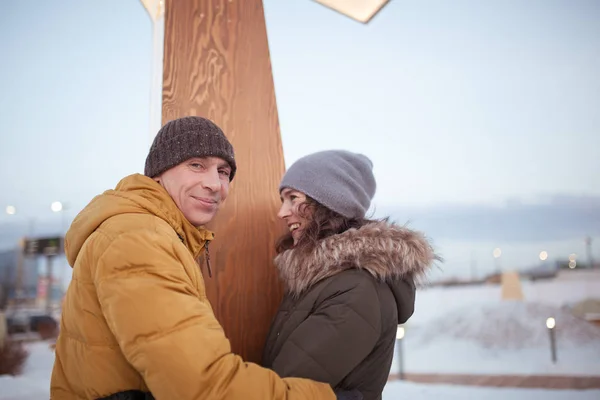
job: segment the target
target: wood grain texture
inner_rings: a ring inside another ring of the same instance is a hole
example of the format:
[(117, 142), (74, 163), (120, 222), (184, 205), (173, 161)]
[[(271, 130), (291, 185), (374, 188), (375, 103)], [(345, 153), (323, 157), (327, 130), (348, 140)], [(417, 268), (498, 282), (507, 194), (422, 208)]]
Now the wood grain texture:
[(163, 91), (163, 123), (178, 117), (189, 115), (205, 116), (216, 122), (224, 131), (234, 146), (238, 168), (229, 196), (216, 219), (209, 227), (217, 234), (211, 246), (212, 279), (203, 267), (208, 296), (216, 315), (231, 342), (233, 351), (248, 361), (259, 362), (267, 332), (282, 295), (282, 290), (273, 262), (275, 241), (284, 231), (276, 216), (279, 206), (278, 186), (284, 170), (284, 163), (262, 0), (168, 0), (166, 4)]

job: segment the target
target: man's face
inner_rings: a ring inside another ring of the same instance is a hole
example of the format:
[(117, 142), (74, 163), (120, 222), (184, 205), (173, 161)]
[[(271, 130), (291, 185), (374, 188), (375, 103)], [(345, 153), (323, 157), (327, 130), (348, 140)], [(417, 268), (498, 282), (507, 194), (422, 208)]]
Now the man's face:
[(164, 172), (155, 179), (166, 189), (186, 218), (195, 226), (205, 225), (213, 219), (222, 203), (226, 198), (229, 191), (231, 168), (227, 162), (217, 157), (205, 157), (203, 158), (192, 158)]

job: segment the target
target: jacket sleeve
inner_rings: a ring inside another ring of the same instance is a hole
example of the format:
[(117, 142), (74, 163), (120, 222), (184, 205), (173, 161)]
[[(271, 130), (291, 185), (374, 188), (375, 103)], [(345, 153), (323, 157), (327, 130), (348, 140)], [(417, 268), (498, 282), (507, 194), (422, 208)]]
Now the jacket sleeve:
[(99, 258), (93, 275), (99, 302), (106, 320), (128, 362), (137, 370), (156, 399), (265, 399), (290, 400), (315, 399), (334, 400), (335, 396), (329, 385), (300, 379), (282, 379), (273, 372), (251, 363), (246, 363), (238, 356), (231, 353), (230, 345), (214, 315), (208, 300), (198, 292), (180, 260), (174, 243), (155, 233), (138, 231), (125, 233), (114, 239), (106, 251)]
[(332, 282), (323, 291), (313, 313), (292, 332), (273, 361), (272, 369), (282, 376), (302, 377), (328, 383), (335, 388), (373, 349), (380, 336), (381, 311), (377, 292), (373, 282), (363, 276), (355, 275), (351, 278)]

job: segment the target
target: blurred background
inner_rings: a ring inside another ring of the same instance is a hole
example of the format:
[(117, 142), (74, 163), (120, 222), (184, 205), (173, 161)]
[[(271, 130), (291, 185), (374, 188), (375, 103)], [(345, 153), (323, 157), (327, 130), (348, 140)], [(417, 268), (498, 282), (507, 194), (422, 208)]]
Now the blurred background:
[[(408, 394), (454, 398), (600, 398), (600, 111), (600, 2), (594, 0), (470, 1), (391, 1), (367, 26), (343, 17), (313, 1), (263, 0), (286, 165), (313, 151), (341, 148), (364, 153), (373, 159), (378, 188), (371, 215), (386, 216), (426, 233), (444, 259), (418, 294), (415, 316), (399, 330), (397, 354), (384, 398), (393, 399)], [(61, 302), (72, 272), (58, 247), (73, 218), (92, 198), (131, 173), (141, 172), (156, 124), (150, 113), (161, 97), (154, 86), (160, 29), (139, 0), (75, 1), (2, 0), (0, 14), (0, 176), (0, 306), (7, 318), (5, 332), (26, 342), (30, 354), (21, 376), (0, 376), (0, 400), (46, 398), (53, 354), (48, 348), (56, 331)], [(547, 377), (531, 389), (518, 388), (527, 376)], [(474, 387), (475, 375), (489, 383)]]

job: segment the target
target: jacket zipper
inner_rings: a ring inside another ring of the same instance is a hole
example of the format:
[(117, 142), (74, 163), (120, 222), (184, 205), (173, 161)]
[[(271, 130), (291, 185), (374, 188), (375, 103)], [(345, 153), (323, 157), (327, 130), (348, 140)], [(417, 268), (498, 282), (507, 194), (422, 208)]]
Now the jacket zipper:
[[(209, 243), (211, 242), (207, 239), (204, 246), (205, 250), (205, 255), (208, 272), (210, 278), (212, 278), (212, 272), (210, 262)], [(177, 235), (184, 244), (185, 244), (184, 238), (178, 233), (177, 234)]]
[(210, 260), (209, 243), (211, 242), (208, 240), (206, 240), (205, 245), (205, 255), (209, 278), (212, 278), (212, 274)]

